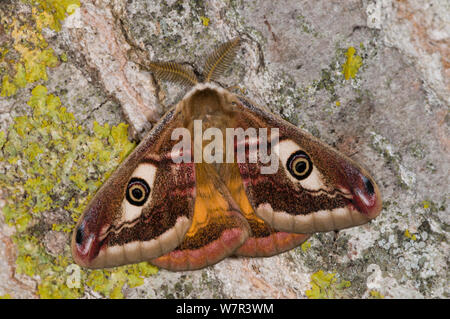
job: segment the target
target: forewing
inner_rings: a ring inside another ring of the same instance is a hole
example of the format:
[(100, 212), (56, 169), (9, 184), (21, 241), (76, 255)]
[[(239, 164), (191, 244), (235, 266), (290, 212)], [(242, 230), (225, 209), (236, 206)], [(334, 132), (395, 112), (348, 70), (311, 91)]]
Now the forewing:
[(111, 176), (95, 195), (79, 220), (72, 239), (72, 253), (75, 260), (79, 265), (90, 268), (103, 268), (144, 261), (166, 254), (180, 244), (192, 222), (195, 197), (195, 166), (190, 163), (174, 163), (173, 158), (179, 154), (172, 153), (172, 146), (178, 141), (171, 141), (172, 128), (181, 127), (183, 119), (181, 114), (171, 109), (165, 116)]

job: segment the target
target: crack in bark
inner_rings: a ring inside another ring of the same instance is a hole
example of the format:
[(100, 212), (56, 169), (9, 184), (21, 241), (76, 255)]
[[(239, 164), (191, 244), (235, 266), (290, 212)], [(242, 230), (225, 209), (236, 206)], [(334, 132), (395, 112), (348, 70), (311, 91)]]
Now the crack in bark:
[(93, 108), (81, 122), (85, 122), (91, 119), (94, 113), (100, 109), (109, 102), (110, 102), (110, 100), (106, 100), (102, 102), (98, 105), (99, 106)]
[(264, 53), (262, 47), (262, 45), (255, 39), (246, 32), (241, 32), (237, 30), (236, 31), (244, 41), (247, 37), (249, 41), (255, 43), (258, 51), (258, 66), (256, 70), (256, 72), (257, 74), (261, 72), (265, 67), (265, 60)]

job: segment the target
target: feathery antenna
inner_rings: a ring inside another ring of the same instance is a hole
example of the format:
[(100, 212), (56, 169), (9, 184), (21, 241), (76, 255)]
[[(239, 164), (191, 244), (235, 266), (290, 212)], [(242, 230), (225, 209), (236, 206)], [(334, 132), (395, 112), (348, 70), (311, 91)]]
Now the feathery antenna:
[(149, 70), (154, 74), (156, 78), (174, 83), (178, 83), (185, 86), (192, 86), (197, 84), (198, 80), (196, 76), (193, 71), (182, 65), (174, 62), (150, 62), (148, 65)]
[(228, 42), (222, 44), (213, 52), (209, 55), (206, 61), (204, 69), (204, 76), (205, 82), (209, 82), (218, 78), (229, 66), (232, 62), (236, 54), (238, 47), (240, 43), (240, 38), (236, 38)]

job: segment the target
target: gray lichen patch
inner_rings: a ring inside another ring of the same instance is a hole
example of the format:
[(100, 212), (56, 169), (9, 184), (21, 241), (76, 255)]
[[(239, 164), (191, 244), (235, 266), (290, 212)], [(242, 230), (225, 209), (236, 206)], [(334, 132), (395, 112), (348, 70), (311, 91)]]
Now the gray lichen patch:
[(391, 163), (394, 167), (395, 170), (397, 170), (400, 184), (406, 188), (410, 188), (414, 186), (416, 179), (415, 174), (406, 168), (401, 164), (401, 158), (398, 153), (395, 153), (392, 146), (386, 139), (379, 135), (374, 132), (371, 132), (372, 138), (372, 144), (374, 148), (378, 151), (383, 154), (387, 162)]
[[(374, 248), (374, 253), (373, 258), (370, 258), (366, 261), (371, 264), (377, 264), (384, 277), (393, 277), (400, 286), (411, 286), (416, 290), (415, 294), (419, 293), (423, 297), (436, 297), (444, 292), (447, 288), (445, 284), (440, 278), (446, 276), (447, 262), (446, 257), (441, 254), (441, 249), (448, 250), (448, 244), (444, 241), (437, 245), (433, 244), (441, 240), (440, 235), (422, 231), (410, 237), (405, 236), (405, 230), (401, 229), (397, 229), (395, 233), (384, 234), (377, 242)], [(397, 298), (401, 296), (395, 289), (389, 292), (389, 287), (382, 287), (385, 293)]]
[[(48, 89), (56, 95), (60, 97), (62, 104), (68, 106), (68, 111), (77, 114), (77, 120), (82, 123), (92, 128), (93, 122), (96, 121), (103, 126), (106, 122), (112, 125), (116, 125), (123, 120), (122, 110), (117, 102), (109, 96), (98, 90), (86, 76), (73, 64), (65, 63), (51, 72), (52, 82), (48, 85)], [(69, 78), (68, 74), (72, 75)], [(69, 90), (68, 88), (74, 88)]]
[(50, 232), (47, 232), (44, 238), (44, 244), (46, 248), (46, 249), (50, 254), (55, 256), (62, 255), (66, 246), (66, 244), (68, 239), (68, 235), (62, 232), (52, 231), (48, 231)]

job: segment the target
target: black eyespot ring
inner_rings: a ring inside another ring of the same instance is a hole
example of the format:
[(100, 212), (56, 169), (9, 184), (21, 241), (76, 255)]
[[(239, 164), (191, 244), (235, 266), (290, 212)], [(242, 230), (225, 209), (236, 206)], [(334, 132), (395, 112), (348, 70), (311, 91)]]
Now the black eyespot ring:
[(126, 192), (126, 198), (130, 204), (137, 206), (142, 206), (146, 201), (147, 200), (150, 193), (150, 188), (146, 181), (142, 179), (138, 178), (131, 178), (128, 184)]
[(302, 180), (307, 178), (311, 173), (313, 168), (313, 164), (311, 160), (307, 154), (303, 151), (299, 150), (294, 153), (289, 157), (287, 161), (286, 166), (289, 172), (292, 176), (298, 180)]

